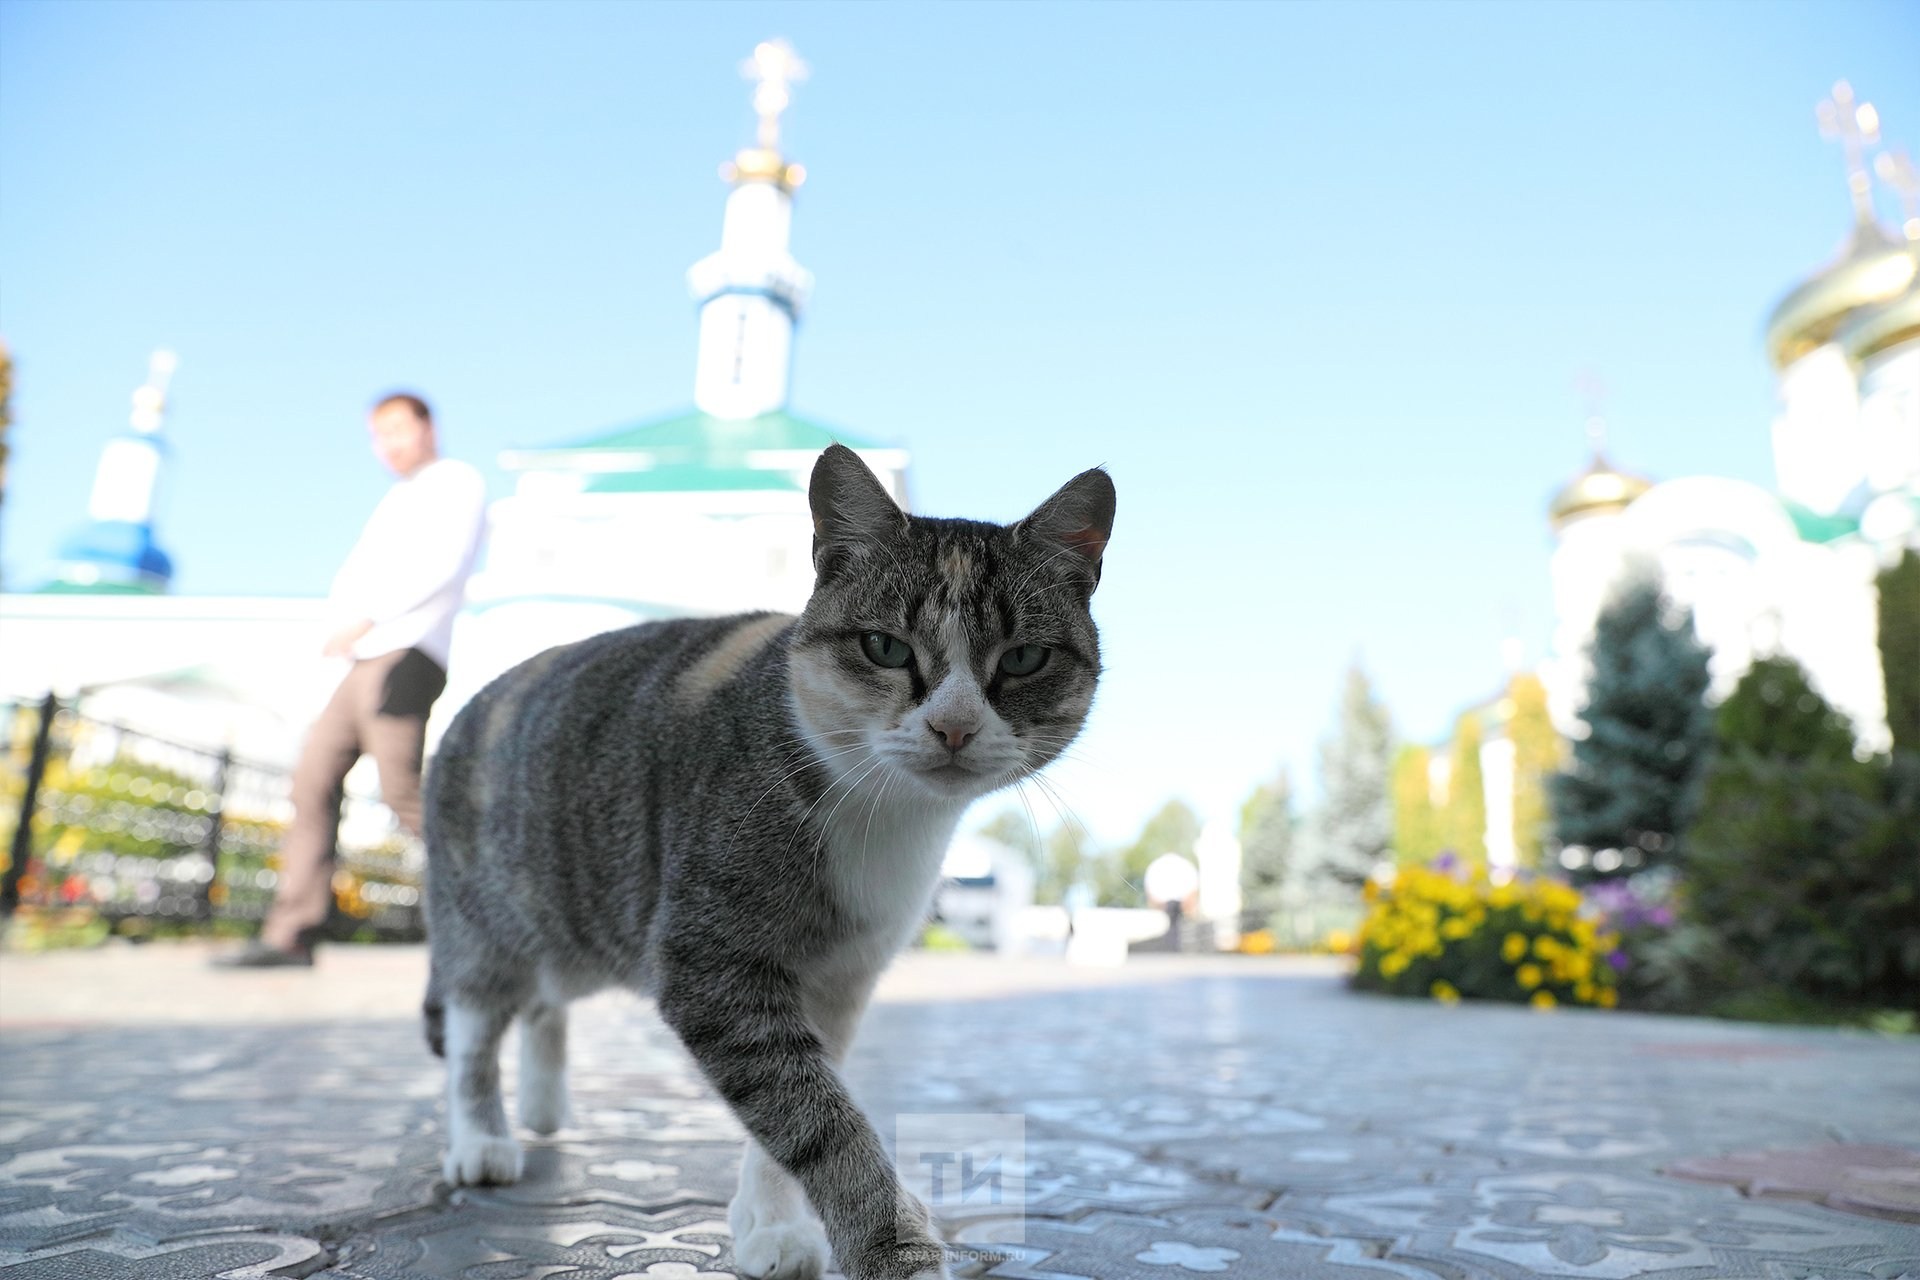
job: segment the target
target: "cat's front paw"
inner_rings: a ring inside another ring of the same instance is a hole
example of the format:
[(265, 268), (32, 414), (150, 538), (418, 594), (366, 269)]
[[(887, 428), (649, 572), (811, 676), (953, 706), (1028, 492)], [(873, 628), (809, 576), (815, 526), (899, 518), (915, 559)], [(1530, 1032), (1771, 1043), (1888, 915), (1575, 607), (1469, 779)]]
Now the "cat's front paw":
[(771, 1222), (735, 1236), (734, 1259), (739, 1274), (761, 1280), (817, 1280), (828, 1267), (830, 1248), (821, 1225), (810, 1222)]
[(510, 1137), (468, 1131), (451, 1137), (443, 1163), (443, 1177), (452, 1186), (469, 1185), (510, 1184), (519, 1180), (524, 1165), (519, 1144)]

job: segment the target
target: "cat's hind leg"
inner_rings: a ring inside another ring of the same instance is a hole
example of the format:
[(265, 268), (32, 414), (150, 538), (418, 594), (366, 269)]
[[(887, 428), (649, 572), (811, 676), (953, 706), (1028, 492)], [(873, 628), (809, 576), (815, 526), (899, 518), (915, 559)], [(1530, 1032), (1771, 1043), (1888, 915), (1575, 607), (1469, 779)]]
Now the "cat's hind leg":
[(522, 1152), (508, 1131), (500, 1089), (499, 1052), (501, 1041), (515, 1011), (512, 1006), (473, 1001), (454, 993), (446, 1001), (444, 1020), (448, 1075), (447, 1148), (442, 1171), (449, 1184), (502, 1184), (516, 1182), (522, 1173)]
[(528, 1006), (521, 1015), (518, 1096), (519, 1122), (536, 1134), (549, 1135), (568, 1125), (571, 1118), (568, 1104), (566, 1062), (567, 1014), (565, 1003), (540, 999)]

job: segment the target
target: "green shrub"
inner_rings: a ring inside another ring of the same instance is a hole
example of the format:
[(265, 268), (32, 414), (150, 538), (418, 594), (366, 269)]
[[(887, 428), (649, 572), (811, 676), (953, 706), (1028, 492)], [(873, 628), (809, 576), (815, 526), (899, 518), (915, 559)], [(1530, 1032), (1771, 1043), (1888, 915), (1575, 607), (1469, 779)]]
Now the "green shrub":
[(1877, 760), (1768, 758), (1748, 751), (1723, 754), (1711, 768), (1686, 857), (1686, 910), (1691, 921), (1709, 930), (1743, 963), (1751, 981), (1792, 993), (1851, 1004), (1920, 1009), (1920, 753), (1902, 752)]

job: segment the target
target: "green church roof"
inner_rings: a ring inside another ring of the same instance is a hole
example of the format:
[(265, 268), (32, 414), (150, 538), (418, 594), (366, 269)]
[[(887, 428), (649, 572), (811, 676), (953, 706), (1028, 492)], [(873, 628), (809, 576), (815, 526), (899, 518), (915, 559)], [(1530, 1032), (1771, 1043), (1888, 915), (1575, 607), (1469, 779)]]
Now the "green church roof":
[(1794, 501), (1782, 499), (1781, 504), (1791, 519), (1802, 541), (1817, 543), (1827, 543), (1860, 531), (1858, 518), (1840, 514), (1822, 515)]
[(506, 451), (499, 462), (508, 471), (549, 470), (588, 472), (587, 493), (791, 491), (799, 488), (792, 473), (803, 468), (792, 455), (813, 455), (836, 442), (857, 450), (879, 450), (890, 446), (784, 411), (738, 420), (721, 419), (697, 410), (645, 421), (567, 443)]
[(592, 452), (630, 451), (648, 455), (654, 466), (709, 462), (757, 451), (817, 451), (836, 441), (855, 449), (875, 449), (885, 447), (878, 442), (783, 411), (740, 420), (721, 419), (697, 410), (683, 414), (640, 422), (582, 440), (516, 451), (527, 457)]
[(92, 583), (81, 583), (56, 579), (34, 589), (30, 594), (55, 595), (118, 595), (155, 596), (167, 594), (162, 588), (146, 584), (103, 581)]
[(631, 493), (656, 492), (800, 490), (799, 486), (787, 473), (743, 467), (720, 467), (693, 465), (682, 465), (632, 472), (618, 472), (601, 475), (586, 484), (584, 491), (590, 493)]

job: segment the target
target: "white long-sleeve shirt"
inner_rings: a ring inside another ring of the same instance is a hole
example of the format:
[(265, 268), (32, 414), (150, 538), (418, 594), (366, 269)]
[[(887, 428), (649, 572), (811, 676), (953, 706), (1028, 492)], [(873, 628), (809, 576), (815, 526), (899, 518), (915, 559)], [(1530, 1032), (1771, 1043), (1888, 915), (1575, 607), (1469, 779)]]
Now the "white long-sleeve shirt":
[(476, 561), (484, 527), (486, 499), (485, 481), (475, 467), (455, 459), (439, 458), (396, 482), (382, 498), (333, 582), (329, 597), (329, 613), (341, 624), (364, 618), (375, 624), (352, 648), (355, 659), (368, 659), (412, 647), (447, 665), (454, 617), (463, 603), (466, 583)]

